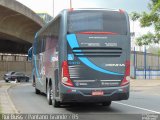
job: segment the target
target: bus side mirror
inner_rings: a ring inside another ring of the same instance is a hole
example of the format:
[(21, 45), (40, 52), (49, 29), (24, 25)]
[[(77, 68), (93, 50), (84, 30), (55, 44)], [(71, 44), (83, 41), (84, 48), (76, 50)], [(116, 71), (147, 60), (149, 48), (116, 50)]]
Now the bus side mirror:
[(32, 59), (33, 51), (33, 47), (31, 47), (28, 51), (28, 60), (31, 61)]

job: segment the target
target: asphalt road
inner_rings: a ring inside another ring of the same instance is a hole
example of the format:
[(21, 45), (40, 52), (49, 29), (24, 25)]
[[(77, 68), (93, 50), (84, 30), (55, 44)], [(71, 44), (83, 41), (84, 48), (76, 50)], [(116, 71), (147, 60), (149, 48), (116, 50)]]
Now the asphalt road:
[[(9, 89), (9, 94), (19, 113), (36, 114), (64, 114), (78, 114), (78, 120), (142, 120), (143, 117), (147, 117), (144, 115), (149, 114), (160, 114), (160, 94), (147, 93), (139, 91), (131, 91), (130, 98), (129, 100), (125, 101), (112, 102), (112, 105), (109, 107), (104, 107), (100, 105), (88, 104), (83, 104), (67, 105), (63, 106), (60, 108), (55, 108), (51, 105), (49, 106), (47, 102), (46, 96), (42, 94), (37, 96), (34, 92), (34, 88), (30, 85), (32, 84), (24, 83), (19, 85), (18, 85)], [(160, 120), (160, 115), (159, 117), (154, 120)]]

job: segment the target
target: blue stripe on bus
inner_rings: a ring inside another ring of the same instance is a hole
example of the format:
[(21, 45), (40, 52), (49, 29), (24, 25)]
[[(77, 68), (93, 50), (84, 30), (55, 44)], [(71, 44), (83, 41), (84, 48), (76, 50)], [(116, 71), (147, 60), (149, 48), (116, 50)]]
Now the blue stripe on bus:
[[(78, 57), (80, 60), (82, 62), (89, 67), (97, 71), (108, 74), (119, 75), (125, 75), (120, 73), (119, 73), (106, 70), (101, 68), (97, 66), (88, 59), (89, 58), (83, 57)], [(72, 49), (75, 48), (79, 48), (79, 43), (78, 45), (77, 39), (75, 34), (68, 34), (67, 36), (67, 40), (69, 44)], [(80, 49), (79, 52), (82, 52)]]
[(80, 50), (73, 50), (73, 52), (83, 52)]
[(41, 85), (42, 83), (40, 79), (40, 76), (38, 72), (37, 64), (36, 60), (37, 62), (36, 57), (34, 54), (34, 65), (36, 73), (37, 78), (40, 83)]
[[(37, 68), (37, 58), (36, 58), (36, 55), (33, 55), (34, 57), (33, 59), (34, 59), (34, 67), (36, 72), (36, 76), (37, 76), (38, 81), (40, 82), (40, 84), (42, 84), (41, 80), (40, 80), (40, 74), (38, 73), (38, 68)], [(37, 32), (35, 36), (35, 41), (37, 37)], [(36, 52), (36, 49), (37, 49), (36, 47), (34, 48)], [(36, 41), (37, 42), (37, 41)], [(36, 46), (37, 46), (37, 45)]]

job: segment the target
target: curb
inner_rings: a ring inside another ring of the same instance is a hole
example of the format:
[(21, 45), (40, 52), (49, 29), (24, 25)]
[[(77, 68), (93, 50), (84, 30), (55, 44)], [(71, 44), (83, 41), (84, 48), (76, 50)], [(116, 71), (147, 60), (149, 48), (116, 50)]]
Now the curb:
[(160, 80), (130, 80), (130, 83), (132, 87), (156, 87), (160, 86)]
[(8, 99), (15, 114), (16, 113), (17, 115), (18, 112), (14, 104), (13, 103), (9, 94), (8, 91), (11, 87), (15, 87), (11, 85), (13, 85), (12, 83), (7, 89), (6, 91)]
[(0, 94), (0, 95), (2, 98), (0, 100), (1, 100), (0, 103), (1, 101), (2, 113), (5, 114), (18, 114), (18, 112), (14, 104), (13, 103), (13, 102), (8, 92), (9, 89), (15, 85), (11, 84), (3, 84), (2, 82), (1, 86), (3, 86), (1, 90), (2, 90)]

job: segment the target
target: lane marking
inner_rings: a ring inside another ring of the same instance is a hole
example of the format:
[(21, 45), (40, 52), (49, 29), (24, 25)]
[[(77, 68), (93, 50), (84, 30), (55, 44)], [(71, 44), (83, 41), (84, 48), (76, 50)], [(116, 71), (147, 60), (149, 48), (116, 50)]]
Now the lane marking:
[(155, 110), (151, 110), (144, 108), (140, 107), (131, 105), (118, 102), (112, 102), (114, 103), (126, 106), (138, 109), (150, 112), (158, 114), (160, 114), (160, 112), (154, 111)]

